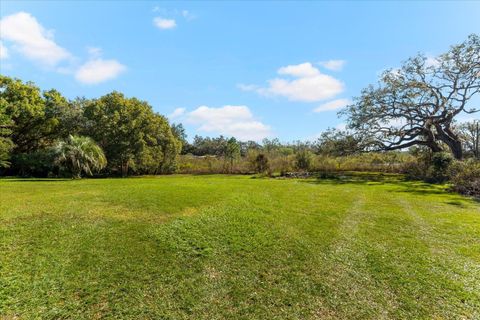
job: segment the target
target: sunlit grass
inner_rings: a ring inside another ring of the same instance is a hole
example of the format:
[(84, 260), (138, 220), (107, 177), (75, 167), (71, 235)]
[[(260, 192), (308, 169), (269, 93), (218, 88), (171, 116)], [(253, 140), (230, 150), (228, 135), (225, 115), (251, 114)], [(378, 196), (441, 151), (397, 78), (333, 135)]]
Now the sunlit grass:
[(445, 192), (443, 187), (405, 181), (395, 178), (358, 177), (332, 180), (253, 179), (247, 176), (167, 176), (126, 179), (54, 180), (0, 179), (0, 318), (90, 319), (95, 318), (158, 319), (480, 319), (480, 205), (472, 200)]

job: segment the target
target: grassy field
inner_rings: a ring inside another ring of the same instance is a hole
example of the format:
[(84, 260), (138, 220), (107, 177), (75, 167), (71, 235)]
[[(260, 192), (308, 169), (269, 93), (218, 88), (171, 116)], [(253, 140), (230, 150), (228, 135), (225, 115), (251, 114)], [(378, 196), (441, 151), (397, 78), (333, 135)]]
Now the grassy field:
[(393, 178), (370, 182), (363, 179), (345, 180), (304, 180), (256, 179), (246, 176), (165, 176), (127, 179), (45, 180), (1, 179), (0, 187), (0, 319), (86, 319), (105, 318), (128, 319), (480, 319), (480, 203), (444, 192), (442, 188), (419, 183), (399, 181)]

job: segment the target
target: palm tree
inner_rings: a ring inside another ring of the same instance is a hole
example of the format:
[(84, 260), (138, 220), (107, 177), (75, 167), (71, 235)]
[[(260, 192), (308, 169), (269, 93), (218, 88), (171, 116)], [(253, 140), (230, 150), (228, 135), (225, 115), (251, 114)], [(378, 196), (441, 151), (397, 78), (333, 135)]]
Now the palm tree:
[(57, 152), (56, 162), (61, 165), (65, 166), (71, 173), (73, 178), (81, 178), (82, 172), (88, 175), (92, 175), (92, 171), (98, 171), (106, 167), (107, 161), (105, 156), (101, 148), (90, 137), (70, 135), (66, 140), (58, 143), (56, 147), (56, 154)]

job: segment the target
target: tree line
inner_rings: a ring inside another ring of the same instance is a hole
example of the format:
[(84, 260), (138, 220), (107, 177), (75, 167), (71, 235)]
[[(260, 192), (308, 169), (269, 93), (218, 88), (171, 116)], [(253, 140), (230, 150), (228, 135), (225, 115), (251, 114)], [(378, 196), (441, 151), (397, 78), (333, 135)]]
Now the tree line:
[[(66, 99), (61, 93), (54, 89), (42, 92), (35, 84), (0, 75), (0, 166), (4, 175), (33, 175), (42, 176), (61, 173), (62, 167), (58, 164), (72, 161), (59, 161), (63, 143), (63, 151), (69, 145), (75, 144), (79, 147), (84, 146), (84, 159), (94, 156), (92, 143), (98, 145), (106, 160), (104, 164), (100, 166), (105, 174), (115, 175), (140, 174), (156, 174), (173, 172), (175, 168), (175, 160), (182, 147), (181, 141), (173, 134), (171, 126), (165, 117), (155, 112), (149, 104), (136, 98), (127, 98), (122, 93), (114, 91), (97, 99), (78, 98), (71, 100)], [(90, 137), (89, 143), (80, 143), (78, 137)], [(102, 154), (97, 154), (96, 163), (101, 158)], [(89, 169), (83, 171), (88, 174)], [(74, 156), (72, 150), (70, 156)]]

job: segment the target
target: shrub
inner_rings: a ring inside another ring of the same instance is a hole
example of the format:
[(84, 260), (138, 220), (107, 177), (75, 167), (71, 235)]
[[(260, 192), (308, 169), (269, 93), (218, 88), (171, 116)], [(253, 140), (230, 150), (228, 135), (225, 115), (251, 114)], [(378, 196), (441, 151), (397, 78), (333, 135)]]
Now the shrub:
[(431, 164), (428, 168), (426, 174), (426, 179), (428, 182), (441, 183), (447, 181), (449, 177), (448, 174), (448, 170), (453, 161), (453, 156), (449, 153), (439, 152), (433, 154), (431, 160)]
[(450, 167), (449, 172), (450, 179), (452, 186), (453, 190), (462, 194), (478, 197), (480, 197), (480, 161), (472, 159), (465, 161), (457, 161)]
[(337, 171), (339, 170), (339, 166), (338, 159), (334, 157), (326, 156), (318, 156), (316, 160), (316, 171), (323, 172), (332, 172)]
[(407, 162), (403, 166), (403, 171), (408, 179), (417, 180), (423, 180), (432, 183), (441, 183), (446, 182), (449, 178), (449, 168), (454, 159), (450, 153), (442, 152), (436, 153), (424, 153), (417, 155), (416, 160)]
[(25, 177), (29, 176), (42, 177), (46, 177), (52, 174), (56, 170), (54, 163), (55, 151), (51, 148), (46, 148), (44, 149), (40, 149), (30, 153), (25, 153), (15, 154), (12, 158), (12, 162), (16, 171), (15, 173), (21, 176)]
[(268, 158), (263, 154), (258, 154), (255, 159), (254, 162), (254, 166), (255, 172), (260, 173), (264, 173), (268, 171), (269, 169), (269, 165)]
[(313, 159), (314, 161), (313, 153), (308, 150), (304, 149), (305, 150), (299, 150), (296, 155), (296, 160), (295, 164), (297, 169), (307, 171), (311, 170), (311, 169), (313, 165)]
[(406, 163), (402, 165), (402, 171), (405, 175), (406, 179), (411, 180), (425, 180), (427, 175), (428, 166), (425, 162), (416, 160), (413, 160)]

